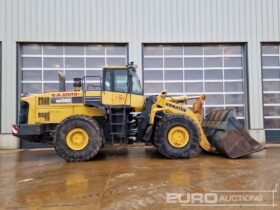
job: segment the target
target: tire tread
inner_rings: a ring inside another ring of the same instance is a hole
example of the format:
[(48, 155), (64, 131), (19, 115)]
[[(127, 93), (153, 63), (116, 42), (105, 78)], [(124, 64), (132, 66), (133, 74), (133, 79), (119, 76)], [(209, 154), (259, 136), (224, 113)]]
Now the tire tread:
[[(155, 138), (154, 140), (158, 150), (161, 154), (167, 158), (171, 159), (188, 158), (195, 156), (201, 152), (200, 144), (201, 134), (199, 128), (197, 124), (194, 120), (187, 116), (183, 115), (175, 115), (166, 114), (163, 119), (160, 120), (157, 124), (155, 130)], [(166, 127), (170, 124), (171, 120), (177, 119), (176, 118), (180, 119), (184, 119), (188, 121), (192, 124), (193, 124), (195, 130), (196, 136), (195, 138), (191, 137), (190, 141), (192, 141), (187, 144), (191, 144), (191, 149), (187, 150), (179, 150), (182, 152), (172, 152), (166, 145), (166, 141), (168, 141), (163, 133)]]
[[(57, 125), (54, 136), (54, 147), (58, 155), (64, 159), (68, 162), (76, 162), (87, 161), (93, 158), (99, 151), (101, 147), (105, 140), (103, 132), (98, 123), (93, 118), (83, 115), (75, 115), (65, 119), (60, 123)], [(60, 130), (70, 121), (80, 121), (85, 121), (89, 123), (93, 126), (96, 132), (97, 137), (99, 136), (100, 138), (94, 138), (95, 142), (94, 143), (96, 147), (96, 149), (95, 150), (91, 149), (86, 153), (81, 151), (80, 153), (78, 152), (77, 151), (75, 155), (72, 154), (71, 156), (70, 152), (74, 152), (70, 149), (69, 150), (62, 144), (64, 143), (59, 141), (64, 141), (66, 140), (59, 139), (57, 138), (59, 132), (63, 132)], [(81, 153), (83, 153), (83, 155), (81, 158)]]

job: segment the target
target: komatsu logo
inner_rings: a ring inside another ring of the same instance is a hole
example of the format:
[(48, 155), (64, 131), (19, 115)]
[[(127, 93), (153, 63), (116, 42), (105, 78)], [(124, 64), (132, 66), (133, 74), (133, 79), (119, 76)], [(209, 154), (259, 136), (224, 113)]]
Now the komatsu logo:
[(175, 105), (168, 103), (166, 103), (166, 106), (176, 109), (180, 111), (185, 112), (187, 111), (187, 109), (180, 106)]

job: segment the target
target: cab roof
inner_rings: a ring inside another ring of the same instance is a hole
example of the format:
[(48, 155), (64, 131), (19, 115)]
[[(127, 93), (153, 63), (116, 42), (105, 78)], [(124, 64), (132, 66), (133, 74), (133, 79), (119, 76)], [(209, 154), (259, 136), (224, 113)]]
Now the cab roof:
[(127, 69), (130, 67), (126, 66), (104, 66), (103, 69)]

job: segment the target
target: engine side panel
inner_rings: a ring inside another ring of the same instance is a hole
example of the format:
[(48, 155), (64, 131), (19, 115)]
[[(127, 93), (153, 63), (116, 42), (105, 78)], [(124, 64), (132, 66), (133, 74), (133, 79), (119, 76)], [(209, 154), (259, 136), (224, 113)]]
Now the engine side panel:
[[(79, 91), (80, 92), (57, 92), (51, 93), (39, 94), (35, 96), (31, 96), (22, 98), (22, 101), (28, 103), (29, 110), (28, 111), (28, 124), (55, 124), (59, 123), (66, 118), (77, 114), (90, 116), (95, 117), (99, 117), (104, 115), (99, 107), (94, 107), (86, 106), (83, 101), (83, 92)], [(90, 91), (86, 94), (92, 97), (93, 96), (100, 97), (100, 91)]]

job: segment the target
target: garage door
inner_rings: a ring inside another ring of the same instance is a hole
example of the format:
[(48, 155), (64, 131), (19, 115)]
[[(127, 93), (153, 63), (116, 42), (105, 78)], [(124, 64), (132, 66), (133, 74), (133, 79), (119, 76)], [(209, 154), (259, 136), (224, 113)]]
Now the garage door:
[(280, 142), (280, 83), (280, 44), (262, 44), (262, 66), (263, 88), (263, 100), (264, 122), (264, 127), (266, 131), (266, 138), (268, 142)]
[[(126, 44), (44, 44), (40, 43), (32, 44), (27, 44), (25, 43), (20, 45), (20, 67), (21, 77), (20, 81), (21, 87), (21, 92), (24, 93), (34, 94), (49, 91), (57, 91), (59, 86), (58, 83), (58, 72), (63, 72), (66, 77), (66, 88), (69, 92), (72, 90), (73, 78), (78, 77), (99, 75), (101, 76), (102, 67), (106, 65), (127, 65), (128, 52)], [(28, 147), (34, 146), (34, 144), (27, 143), (21, 146)], [(35, 144), (36, 148), (38, 145)]]
[(32, 94), (48, 91), (58, 90), (58, 71), (65, 73), (66, 78), (67, 90), (72, 90), (72, 80), (76, 77), (82, 77), (88, 75), (101, 75), (101, 70), (104, 65), (127, 65), (127, 45), (113, 45), (79, 44), (25, 44), (21, 44), (21, 72), (22, 80), (21, 78), (22, 91)]
[(143, 54), (144, 58), (144, 89), (146, 95), (155, 95), (159, 93), (164, 89), (168, 90), (170, 95), (186, 95), (190, 96), (194, 95), (207, 94), (205, 108), (206, 114), (210, 109), (231, 108), (236, 109), (236, 113), (239, 120), (244, 124), (245, 116), (245, 73), (244, 48), (242, 44), (228, 45), (222, 44), (212, 45), (153, 45), (149, 44), (144, 46)]

